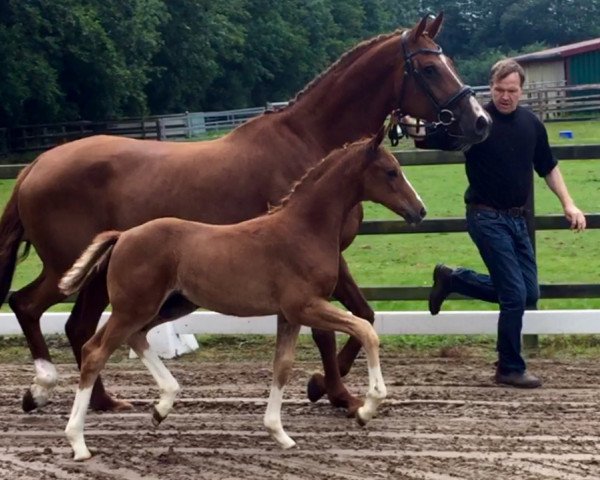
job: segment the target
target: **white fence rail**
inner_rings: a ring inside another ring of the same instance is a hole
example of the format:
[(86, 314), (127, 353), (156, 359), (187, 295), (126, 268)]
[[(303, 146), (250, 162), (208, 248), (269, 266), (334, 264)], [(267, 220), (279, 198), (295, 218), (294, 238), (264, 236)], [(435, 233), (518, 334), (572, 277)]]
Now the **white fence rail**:
[[(276, 316), (252, 317), (243, 318), (223, 315), (212, 312), (195, 312), (173, 322), (157, 327), (150, 332), (149, 339), (160, 355), (166, 358), (171, 358), (194, 349), (197, 345), (191, 334), (276, 334)], [(459, 311), (443, 312), (433, 318), (428, 312), (416, 311), (376, 311), (375, 324), (377, 332), (382, 335), (393, 334), (445, 335), (454, 334), (496, 334), (498, 311)], [(538, 310), (525, 312), (522, 334), (600, 334), (600, 310)], [(51, 312), (42, 315), (42, 331), (46, 334), (64, 334), (64, 326), (69, 314), (68, 312)], [(13, 313), (0, 313), (0, 335), (22, 335), (21, 329)], [(104, 312), (101, 319), (101, 325), (108, 319), (109, 313)], [(302, 328), (303, 334), (310, 331), (306, 328)]]

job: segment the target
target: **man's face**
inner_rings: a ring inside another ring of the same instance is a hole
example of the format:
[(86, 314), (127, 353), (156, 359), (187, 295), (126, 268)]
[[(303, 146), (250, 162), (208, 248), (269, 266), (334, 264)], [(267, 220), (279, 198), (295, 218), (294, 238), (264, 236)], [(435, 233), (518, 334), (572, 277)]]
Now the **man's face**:
[(522, 93), (519, 74), (517, 72), (513, 72), (502, 79), (494, 81), (491, 86), (492, 101), (499, 112), (504, 114), (508, 114), (512, 112), (516, 109)]

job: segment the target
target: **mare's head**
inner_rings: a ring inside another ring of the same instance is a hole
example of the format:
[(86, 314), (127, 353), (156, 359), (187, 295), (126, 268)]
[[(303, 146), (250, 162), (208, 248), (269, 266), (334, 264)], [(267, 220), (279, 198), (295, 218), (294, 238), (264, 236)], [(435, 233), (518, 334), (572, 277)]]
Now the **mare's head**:
[(396, 83), (400, 86), (398, 105), (401, 113), (424, 119), (430, 122), (438, 122), (444, 124), (450, 134), (459, 138), (461, 142), (466, 145), (481, 142), (488, 136), (491, 125), (491, 118), (475, 100), (473, 90), (462, 82), (451, 60), (443, 54), (442, 50), (434, 41), (441, 28), (444, 14), (440, 13), (435, 19), (429, 21), (427, 16), (411, 29), (401, 35), (400, 55), (404, 57), (404, 70), (398, 74), (403, 78)]
[(399, 163), (393, 155), (381, 145), (384, 135), (383, 127), (372, 139), (355, 143), (346, 148), (352, 153), (359, 156), (357, 166), (361, 171), (362, 191), (361, 200), (369, 200), (383, 205), (404, 218), (408, 223), (415, 224), (420, 222), (426, 215), (426, 209), (420, 197), (403, 174)]

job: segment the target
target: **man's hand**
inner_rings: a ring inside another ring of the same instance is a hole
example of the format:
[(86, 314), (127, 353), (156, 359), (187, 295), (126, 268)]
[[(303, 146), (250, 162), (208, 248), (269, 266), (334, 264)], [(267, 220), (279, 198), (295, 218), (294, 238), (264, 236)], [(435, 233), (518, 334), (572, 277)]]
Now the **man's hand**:
[(564, 212), (565, 216), (570, 223), (570, 228), (578, 232), (585, 230), (586, 226), (586, 219), (582, 211), (577, 207), (573, 204), (572, 204), (565, 207)]
[(420, 121), (410, 116), (406, 115), (401, 118), (400, 121), (405, 132), (411, 137), (416, 140), (423, 140), (426, 135), (426, 129), (424, 124)]

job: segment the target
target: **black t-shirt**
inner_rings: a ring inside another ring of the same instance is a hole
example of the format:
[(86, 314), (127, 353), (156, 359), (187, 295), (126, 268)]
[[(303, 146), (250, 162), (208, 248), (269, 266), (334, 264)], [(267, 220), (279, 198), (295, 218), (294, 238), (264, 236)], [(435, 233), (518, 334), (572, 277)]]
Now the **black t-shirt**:
[[(534, 168), (540, 177), (545, 177), (557, 165), (557, 161), (552, 155), (544, 125), (532, 112), (522, 107), (509, 114), (501, 114), (491, 101), (484, 107), (492, 117), (493, 122), (489, 137), (483, 142), (473, 145), (464, 153), (466, 160), (465, 167), (469, 185), (465, 193), (465, 203), (470, 204), (482, 204), (501, 209), (521, 207), (525, 204), (530, 193)], [(438, 130), (425, 140), (417, 143), (418, 148), (433, 148), (445, 150), (456, 150), (456, 142), (442, 130)]]

